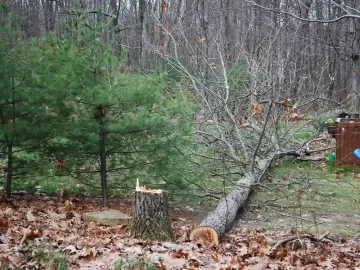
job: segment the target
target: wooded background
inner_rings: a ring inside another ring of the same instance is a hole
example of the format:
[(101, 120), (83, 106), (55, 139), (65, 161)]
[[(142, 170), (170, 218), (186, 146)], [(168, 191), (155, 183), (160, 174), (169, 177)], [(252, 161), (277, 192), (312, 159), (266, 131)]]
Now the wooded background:
[[(236, 63), (240, 59), (249, 58), (253, 61), (261, 62), (262, 68), (253, 66), (254, 72), (258, 71), (271, 83), (282, 89), (286, 87), (291, 89), (290, 97), (286, 92), (287, 98), (306, 92), (313, 94), (321, 91), (328, 98), (340, 101), (357, 88), (359, 77), (359, 67), (357, 61), (359, 57), (359, 11), (359, 2), (355, 0), (301, 0), (297, 1), (287, 0), (259, 0), (255, 1), (237, 0), (170, 0), (165, 2), (157, 0), (122, 0), (56, 1), (38, 0), (19, 1), (9, 0), (8, 4), (12, 10), (17, 12), (23, 18), (22, 29), (27, 37), (41, 37), (51, 30), (61, 34), (65, 27), (60, 23), (61, 19), (71, 16), (76, 9), (84, 10), (96, 16), (100, 9), (105, 16), (113, 18), (114, 32), (121, 32), (121, 39), (114, 41), (114, 50), (118, 53), (127, 52), (129, 64), (133, 67), (144, 69), (151, 69), (157, 66), (163, 57), (174, 54), (175, 46), (181, 53), (180, 57), (198, 73), (205, 74), (209, 72), (210, 63), (216, 63), (217, 50), (221, 50), (226, 63)], [(356, 16), (331, 23), (310, 23), (306, 20), (330, 21), (350, 13)], [(284, 11), (304, 19), (300, 20), (281, 12), (271, 11)]]

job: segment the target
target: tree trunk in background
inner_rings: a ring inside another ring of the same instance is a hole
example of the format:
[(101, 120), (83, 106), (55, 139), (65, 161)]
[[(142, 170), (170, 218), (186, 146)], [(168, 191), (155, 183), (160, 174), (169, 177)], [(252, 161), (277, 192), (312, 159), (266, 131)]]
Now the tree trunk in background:
[(7, 165), (6, 170), (7, 168), (6, 177), (7, 175), (6, 182), (6, 194), (7, 198), (9, 198), (11, 197), (11, 193), (13, 176), (13, 150), (12, 141), (8, 141), (7, 144)]
[(41, 1), (41, 5), (39, 2), (39, 9), (40, 9), (38, 13), (38, 17), (39, 23), (38, 22), (39, 30), (39, 35), (40, 37), (44, 37), (45, 36), (47, 32), (46, 25), (47, 25), (46, 20), (46, 6), (44, 2), (45, 1)]
[(225, 58), (226, 62), (230, 63), (234, 61), (236, 57), (235, 58), (235, 53), (233, 50), (235, 49), (233, 44), (235, 40), (232, 37), (233, 29), (231, 17), (231, 12), (232, 14), (233, 10), (231, 7), (232, 0), (221, 1), (221, 7), (223, 15), (224, 31), (224, 46)]
[(166, 192), (161, 190), (136, 190), (133, 194), (133, 210), (132, 233), (139, 236), (143, 239), (153, 240), (168, 241), (174, 241), (174, 235), (172, 230), (171, 225), (169, 214), (168, 203), (168, 196)]
[(355, 53), (352, 57), (352, 63), (351, 82), (351, 88), (353, 97), (352, 99), (351, 106), (350, 110), (352, 114), (360, 112), (360, 100), (359, 102), (360, 96), (360, 91), (359, 86), (360, 86), (359, 82), (360, 76), (360, 62), (359, 55)]
[[(40, 37), (50, 31), (56, 30), (59, 34), (63, 31), (59, 20), (71, 17), (71, 12), (78, 8), (85, 12), (100, 9), (117, 17), (113, 27), (121, 28), (121, 41), (117, 41), (116, 45), (128, 49), (129, 63), (134, 67), (148, 69), (156, 68), (166, 55), (172, 56), (173, 48), (168, 35), (163, 35), (161, 27), (157, 26), (157, 21), (171, 30), (173, 37), (178, 38), (176, 46), (183, 60), (192, 62), (202, 73), (206, 86), (206, 74), (213, 71), (209, 67), (209, 63), (216, 59), (216, 51), (220, 46), (225, 54), (225, 65), (232, 63), (241, 55), (248, 54), (259, 61), (266, 60), (270, 70), (277, 70), (270, 75), (275, 76), (282, 74), (278, 84), (285, 88), (291, 88), (294, 95), (312, 92), (322, 87), (328, 87), (328, 97), (336, 97), (338, 101), (345, 98), (354, 85), (354, 78), (350, 75), (351, 65), (350, 56), (358, 50), (359, 42), (358, 37), (359, 19), (347, 19), (331, 24), (322, 24), (302, 22), (284, 14), (268, 11), (257, 7), (245, 0), (198, 0), (167, 1), (168, 7), (160, 8), (162, 1), (158, 0), (104, 0), (81, 1), (77, 7), (74, 0), (54, 1), (38, 0), (40, 1), (8, 0), (9, 6), (23, 18), (22, 27), (27, 37)], [(304, 18), (326, 20), (344, 15), (346, 11), (341, 7), (347, 6), (349, 11), (358, 12), (358, 1), (346, 0), (341, 1), (327, 0), (285, 1), (267, 0), (254, 1), (270, 9), (288, 11)], [(155, 46), (165, 52), (160, 56), (153, 53)], [(301, 79), (306, 76), (315, 80), (312, 84)], [(186, 39), (181, 39), (179, 33), (185, 35)], [(322, 73), (322, 78), (313, 78)], [(207, 42), (199, 42), (204, 37)], [(335, 80), (330, 81), (329, 76)]]
[(144, 55), (145, 53), (144, 46), (146, 34), (146, 27), (145, 23), (146, 9), (146, 0), (139, 0), (139, 45), (139, 53), (138, 58), (139, 56), (139, 63), (141, 67), (145, 63), (144, 61)]
[(108, 190), (107, 179), (107, 171), (106, 158), (107, 160), (106, 151), (106, 144), (105, 139), (106, 141), (106, 135), (104, 131), (100, 131), (100, 135), (99, 133), (100, 139), (99, 143), (100, 151), (100, 167), (101, 181), (102, 195), (102, 199), (104, 204), (108, 204), (109, 202)]

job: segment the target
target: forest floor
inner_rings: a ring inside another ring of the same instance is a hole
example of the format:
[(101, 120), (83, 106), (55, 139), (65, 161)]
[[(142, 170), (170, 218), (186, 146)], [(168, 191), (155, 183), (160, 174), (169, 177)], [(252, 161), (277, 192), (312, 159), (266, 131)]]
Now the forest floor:
[(71, 207), (66, 208), (60, 198), (34, 195), (16, 195), (9, 201), (0, 202), (0, 269), (56, 269), (60, 270), (71, 269), (282, 269), (291, 265), (295, 269), (351, 269), (360, 266), (360, 243), (355, 239), (338, 237), (331, 233), (320, 235), (303, 233), (294, 229), (288, 230), (236, 227), (223, 237), (218, 246), (210, 246), (205, 243), (194, 243), (189, 241), (189, 232), (206, 214), (203, 210), (189, 207), (171, 207), (172, 224), (176, 238), (176, 243), (153, 241), (145, 241), (132, 237), (127, 226), (121, 225), (108, 227), (82, 220), (82, 212), (116, 209), (128, 214), (131, 210), (131, 203), (127, 201), (112, 201), (108, 207), (104, 207), (99, 199), (85, 198), (79, 199), (73, 198)]
[[(194, 243), (189, 241), (189, 233), (206, 215), (212, 206), (206, 205), (179, 203), (171, 206), (170, 214), (176, 241), (172, 243), (155, 241), (145, 241), (131, 236), (129, 227), (122, 225), (109, 227), (83, 220), (82, 213), (112, 209), (131, 214), (131, 201), (124, 199), (118, 200), (112, 199), (110, 205), (103, 207), (100, 198), (88, 197), (71, 197), (72, 206), (66, 205), (63, 197), (40, 194), (16, 193), (11, 200), (0, 200), (0, 269), (52, 269), (56, 270), (77, 269), (259, 269), (320, 269), (360, 269), (360, 236), (356, 236), (360, 231), (360, 172), (360, 168), (337, 167), (325, 158), (319, 161), (300, 161), (292, 159), (278, 161), (270, 171), (266, 181), (255, 188), (249, 201), (234, 229), (221, 238), (219, 246), (210, 246), (205, 243)], [(318, 147), (326, 147), (320, 139)], [(325, 155), (331, 155), (334, 149), (330, 149)], [(333, 144), (331, 139), (325, 138), (328, 143)]]

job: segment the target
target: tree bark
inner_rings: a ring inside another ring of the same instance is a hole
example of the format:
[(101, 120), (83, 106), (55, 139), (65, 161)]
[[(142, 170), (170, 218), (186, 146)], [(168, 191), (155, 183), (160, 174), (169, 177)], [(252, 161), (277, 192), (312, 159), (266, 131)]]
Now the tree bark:
[(151, 240), (170, 241), (174, 241), (174, 235), (171, 226), (168, 210), (168, 197), (166, 192), (161, 190), (145, 190), (136, 190), (133, 195), (133, 210), (132, 233), (140, 236), (141, 238)]
[(352, 86), (351, 84), (352, 91), (355, 95), (355, 97), (353, 97), (351, 104), (351, 112), (352, 114), (359, 113), (360, 104), (359, 97), (359, 80), (360, 74), (359, 76), (360, 71), (360, 67), (359, 63), (360, 63), (358, 54), (354, 54), (353, 56), (352, 54), (352, 63), (351, 82)]
[[(192, 235), (191, 240), (196, 240), (200, 239), (207, 240), (212, 243), (217, 244), (213, 239), (217, 240), (219, 238), (233, 227), (234, 223), (235, 223), (237, 214), (240, 208), (244, 205), (247, 200), (251, 190), (251, 186), (259, 181), (267, 170), (270, 164), (272, 159), (271, 158), (258, 161), (258, 168), (257, 172), (252, 173), (250, 172), (246, 173), (245, 176), (238, 180), (231, 192), (226, 195), (225, 197), (220, 200), (216, 208), (206, 216), (206, 218), (200, 223), (199, 227), (194, 230)], [(204, 239), (204, 235), (202, 232), (197, 238), (195, 230), (199, 230), (199, 228), (203, 228), (209, 232), (208, 235), (211, 236), (211, 239)], [(215, 230), (210, 233), (209, 228)], [(216, 232), (216, 236), (212, 235)]]
[(107, 171), (106, 158), (107, 160), (106, 154), (106, 150), (105, 146), (106, 146), (105, 140), (105, 136), (106, 136), (104, 131), (101, 131), (99, 135), (100, 135), (100, 139), (99, 143), (100, 149), (100, 167), (101, 181), (102, 195), (102, 199), (104, 204), (108, 204), (109, 202), (108, 190), (107, 179)]
[(8, 141), (7, 154), (7, 171), (6, 176), (7, 174), (6, 187), (6, 195), (9, 200), (11, 196), (12, 185), (13, 171), (13, 145), (12, 141)]

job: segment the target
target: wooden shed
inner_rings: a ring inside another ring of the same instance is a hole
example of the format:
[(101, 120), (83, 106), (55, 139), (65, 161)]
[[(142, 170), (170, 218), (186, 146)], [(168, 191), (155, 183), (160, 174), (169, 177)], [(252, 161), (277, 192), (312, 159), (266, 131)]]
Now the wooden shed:
[(345, 119), (338, 119), (336, 123), (336, 165), (343, 165), (347, 164), (356, 165), (360, 165), (360, 158), (357, 158), (354, 154), (354, 150), (360, 147), (360, 119), (355, 119), (347, 118)]

